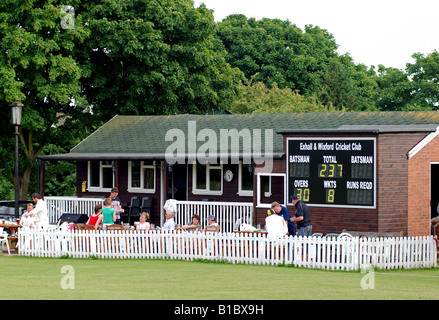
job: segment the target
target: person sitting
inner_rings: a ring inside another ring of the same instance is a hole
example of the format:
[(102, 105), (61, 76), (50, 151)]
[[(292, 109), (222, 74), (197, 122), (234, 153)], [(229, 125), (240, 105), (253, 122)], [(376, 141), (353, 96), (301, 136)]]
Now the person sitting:
[(99, 226), (97, 223), (101, 214), (102, 214), (101, 209), (102, 209), (102, 205), (98, 204), (94, 206), (94, 211), (86, 223), (86, 225), (90, 225), (95, 227), (96, 230)]
[(192, 232), (199, 233), (197, 232), (201, 231), (201, 225), (199, 224), (200, 220), (199, 216), (198, 214), (194, 214), (192, 218), (192, 222), (191, 224), (187, 224), (182, 226), (182, 229), (188, 232)]
[(108, 197), (105, 201), (105, 205), (103, 206), (101, 210), (102, 214), (99, 217), (95, 225), (95, 229), (97, 229), (97, 227), (102, 221), (103, 225), (103, 230), (106, 230), (106, 226), (109, 225), (113, 224), (116, 220), (116, 214), (115, 209), (111, 209), (112, 199)]
[(149, 213), (145, 212), (144, 212), (140, 215), (139, 219), (139, 223), (136, 226), (136, 230), (145, 230), (149, 231), (151, 228), (150, 222), (148, 222), (149, 218)]
[(25, 211), (22, 215), (20, 220), (20, 224), (25, 228), (33, 229), (36, 228), (36, 223), (35, 214), (31, 213), (31, 212), (34, 208), (32, 204), (30, 203), (28, 204), (27, 205), (27, 211)]
[(208, 224), (203, 231), (205, 232), (208, 231), (215, 232), (219, 232), (220, 228), (220, 227), (216, 221), (216, 217), (213, 215), (209, 215), (207, 218)]
[(166, 221), (165, 222), (162, 228), (164, 230), (175, 230), (174, 212), (170, 210), (167, 210), (165, 214)]
[(267, 216), (265, 219), (266, 227), (268, 235), (267, 237), (271, 239), (279, 238), (284, 236), (288, 234), (288, 228), (286, 222), (283, 217), (278, 215), (275, 210), (271, 209), (267, 211)]

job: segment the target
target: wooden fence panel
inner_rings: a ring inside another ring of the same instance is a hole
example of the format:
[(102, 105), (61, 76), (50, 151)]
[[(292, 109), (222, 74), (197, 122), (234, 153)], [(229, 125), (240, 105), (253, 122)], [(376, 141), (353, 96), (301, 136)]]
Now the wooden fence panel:
[(105, 231), (83, 230), (67, 231), (59, 229), (52, 230), (20, 230), (18, 234), (19, 240), (19, 254), (25, 256), (48, 257), (60, 257), (66, 255), (76, 258), (86, 258), (92, 256), (105, 259), (116, 258), (149, 259), (153, 258), (189, 260), (202, 259), (235, 263), (270, 265), (286, 264), (301, 267), (334, 270), (356, 270), (372, 266), (384, 269), (437, 267), (437, 248), (433, 236), (382, 238), (361, 238), (357, 237), (340, 239), (333, 237), (285, 237), (278, 239), (271, 239), (262, 234), (220, 233), (188, 233), (177, 231)]

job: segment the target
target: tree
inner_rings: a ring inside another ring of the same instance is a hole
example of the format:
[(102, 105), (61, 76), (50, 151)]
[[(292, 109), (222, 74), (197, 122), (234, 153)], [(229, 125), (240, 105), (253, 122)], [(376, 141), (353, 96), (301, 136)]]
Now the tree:
[[(13, 139), (9, 104), (20, 100), (24, 105), (22, 125), (20, 129), (20, 165), (21, 181), (20, 199), (26, 198), (36, 157), (42, 154), (57, 151), (67, 151), (92, 131), (116, 114), (142, 114), (203, 113), (214, 108), (221, 110), (236, 97), (242, 75), (240, 70), (232, 68), (225, 60), (225, 53), (213, 50), (213, 40), (215, 25), (211, 11), (203, 5), (196, 9), (191, 0), (132, 0), (68, 1), (71, 6), (65, 7), (62, 0), (5, 0), (0, 3), (0, 98), (2, 102), (0, 139), (3, 164), (0, 171), (12, 179), (13, 163)], [(53, 172), (53, 183), (46, 183), (55, 190), (69, 189), (56, 183), (57, 173)], [(72, 169), (67, 166), (64, 172)]]
[(415, 53), (412, 57), (416, 60), (414, 64), (408, 63), (406, 68), (407, 76), (411, 78), (411, 89), (412, 105), (424, 109), (439, 109), (439, 53), (435, 50), (426, 56), (420, 53)]
[(328, 64), (324, 66), (325, 73), (317, 80), (318, 83), (315, 96), (323, 105), (332, 105), (336, 108), (346, 108), (351, 111), (375, 110), (375, 93), (378, 88), (375, 78), (375, 73), (373, 69), (369, 70), (366, 66), (361, 64), (357, 65), (354, 64), (351, 57), (347, 55), (329, 59)]
[(337, 51), (338, 46), (332, 34), (327, 31), (316, 26), (306, 25), (304, 31), (288, 21), (266, 18), (259, 20), (252, 18), (248, 19), (243, 15), (230, 15), (218, 24), (217, 36), (219, 40), (215, 45), (228, 51), (227, 60), (232, 66), (240, 68), (248, 79), (255, 75), (254, 81), (263, 83), (270, 89), (275, 82), (278, 88), (288, 88), (306, 97), (313, 97), (328, 106), (332, 106), (339, 109), (346, 108), (350, 110), (369, 110), (374, 108), (373, 93), (377, 88), (374, 72), (361, 65), (356, 66), (349, 54), (339, 55)]
[[(61, 22), (67, 14), (62, 8), (62, 2), (53, 0), (40, 1), (32, 0), (27, 1), (7, 0), (0, 3), (0, 100), (5, 102), (1, 109), (0, 130), (3, 165), (2, 172), (12, 177), (13, 165), (12, 129), (9, 104), (20, 100), (24, 105), (22, 124), (20, 128), (20, 171), (21, 175), (20, 188), (20, 199), (26, 199), (32, 170), (35, 165), (35, 159), (49, 142), (63, 145), (67, 145), (75, 140), (72, 133), (79, 127), (74, 121), (82, 113), (72, 101), (81, 99), (81, 86), (80, 82), (83, 72), (74, 57), (75, 49), (81, 45), (88, 35), (86, 30), (82, 25), (80, 16), (76, 17), (77, 21), (74, 29), (61, 27)], [(64, 119), (63, 125), (59, 124), (60, 119)], [(80, 1), (70, 1), (75, 5)]]
[(89, 102), (93, 107), (93, 113), (108, 119), (115, 114), (162, 114), (185, 113), (203, 113), (214, 108), (222, 110), (234, 99), (238, 91), (242, 73), (228, 64), (225, 59), (225, 52), (214, 51), (213, 38), (216, 26), (211, 12), (203, 4), (198, 8), (194, 8), (192, 0), (149, 1), (139, 0), (86, 1), (81, 10), (87, 19), (93, 37), (87, 42), (88, 49), (81, 61), (84, 65), (88, 64), (93, 77), (88, 77), (84, 83), (84, 91)]
[(407, 74), (402, 70), (394, 68), (387, 68), (379, 64), (377, 78), (378, 89), (376, 95), (376, 103), (378, 108), (383, 111), (401, 111), (410, 109), (412, 102), (411, 90), (412, 84)]
[(271, 88), (269, 88), (261, 81), (255, 83), (254, 79), (257, 78), (257, 74), (248, 81), (244, 81), (243, 86), (244, 94), (231, 105), (229, 109), (232, 113), (281, 113), (304, 112), (319, 112), (336, 111), (336, 109), (331, 106), (325, 106), (321, 104), (313, 97), (308, 98), (301, 95), (296, 90), (292, 90), (288, 88), (278, 88), (277, 83), (273, 83)]

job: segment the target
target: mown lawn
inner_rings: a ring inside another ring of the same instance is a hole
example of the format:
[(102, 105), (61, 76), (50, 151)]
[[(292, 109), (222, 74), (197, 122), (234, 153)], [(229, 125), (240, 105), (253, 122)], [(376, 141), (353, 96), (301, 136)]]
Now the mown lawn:
[[(123, 260), (38, 258), (0, 255), (0, 299), (51, 299), (106, 299), (186, 300), (274, 300), (285, 299), (289, 300), (302, 299), (306, 300), (327, 299), (439, 299), (439, 269), (376, 271), (372, 273), (316, 270), (282, 266), (272, 266), (238, 265), (197, 261), (153, 260)], [(361, 283), (364, 276), (369, 276), (367, 284), (371, 286), (372, 275), (374, 282), (374, 289), (363, 289)], [(68, 269), (63, 274), (63, 267)]]

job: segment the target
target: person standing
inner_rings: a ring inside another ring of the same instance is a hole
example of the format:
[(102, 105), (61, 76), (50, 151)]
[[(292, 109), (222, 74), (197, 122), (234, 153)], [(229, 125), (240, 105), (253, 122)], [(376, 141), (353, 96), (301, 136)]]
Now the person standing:
[(311, 236), (312, 234), (312, 227), (310, 215), (309, 210), (306, 204), (300, 200), (298, 196), (294, 194), (291, 198), (291, 202), (292, 202), (296, 209), (295, 216), (291, 217), (291, 221), (295, 221), (297, 224), (298, 230), (297, 235), (300, 236)]
[(32, 199), (36, 205), (34, 209), (28, 213), (32, 215), (35, 215), (37, 221), (36, 225), (38, 229), (46, 229), (49, 227), (49, 223), (48, 212), (45, 201), (42, 198), (40, 194), (36, 193), (32, 194)]
[(104, 205), (101, 210), (101, 213), (95, 225), (95, 229), (102, 221), (103, 225), (103, 230), (106, 230), (107, 225), (109, 225), (113, 224), (116, 220), (116, 214), (115, 210), (111, 207), (112, 202), (111, 198), (107, 198), (105, 201)]
[(285, 221), (283, 217), (277, 215), (276, 211), (272, 209), (271, 209), (267, 211), (267, 216), (265, 219), (266, 227), (268, 235), (268, 238), (272, 239), (276, 239), (284, 236), (288, 234), (287, 222)]
[(296, 234), (296, 228), (293, 221), (291, 218), (289, 211), (285, 206), (281, 206), (278, 202), (273, 202), (271, 208), (275, 211), (277, 215), (282, 216), (287, 223), (288, 231), (289, 236), (295, 236)]
[(121, 224), (121, 218), (120, 213), (123, 213), (124, 211), (123, 207), (122, 209), (122, 204), (120, 199), (118, 196), (119, 191), (117, 187), (113, 187), (111, 190), (109, 198), (110, 198), (112, 202), (111, 204), (111, 208), (115, 210), (116, 215), (116, 219), (114, 222), (114, 224)]

